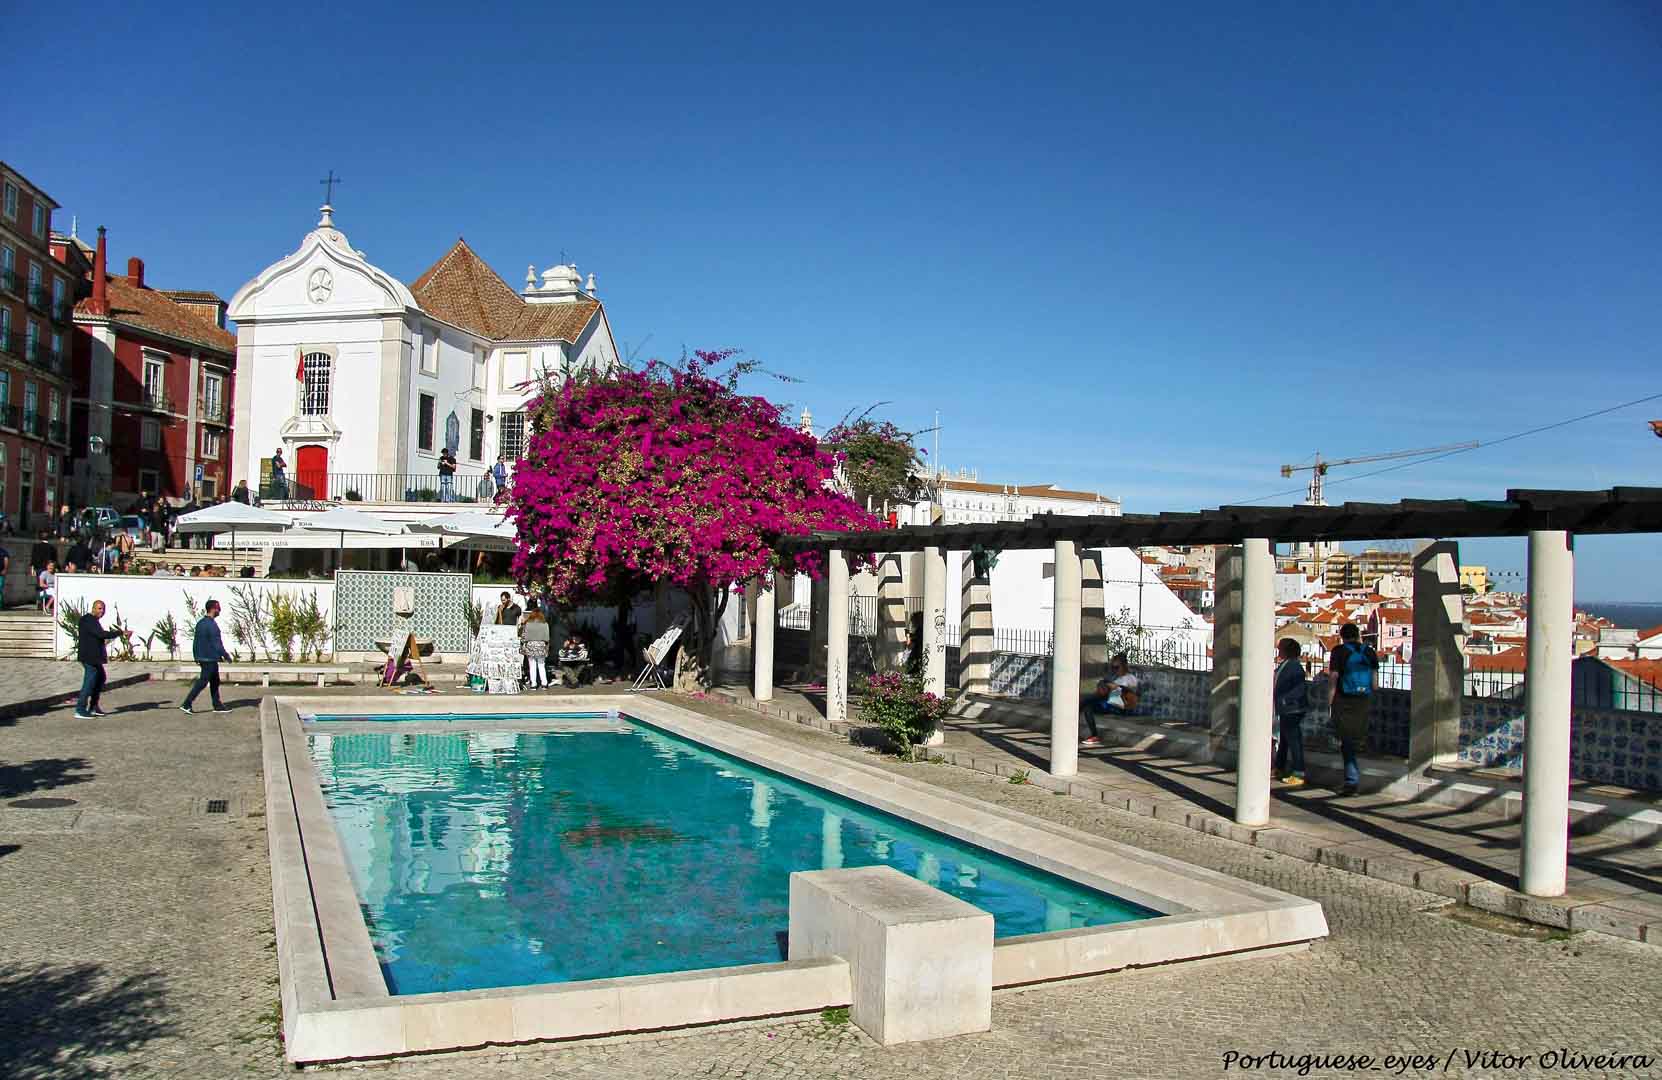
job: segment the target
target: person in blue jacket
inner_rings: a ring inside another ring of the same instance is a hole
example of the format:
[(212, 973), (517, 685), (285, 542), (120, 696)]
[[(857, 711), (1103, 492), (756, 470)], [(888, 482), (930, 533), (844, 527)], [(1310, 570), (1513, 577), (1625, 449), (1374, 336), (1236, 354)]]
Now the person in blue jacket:
[(217, 600), (209, 599), (204, 606), (202, 615), (195, 627), (193, 643), (193, 658), (199, 663), (200, 673), (179, 709), (187, 714), (193, 712), (192, 703), (205, 686), (209, 689), (214, 713), (227, 713), (231, 711), (221, 702), (220, 691), (219, 662), (231, 658), (224, 648), (221, 633), (216, 621), (221, 608)]

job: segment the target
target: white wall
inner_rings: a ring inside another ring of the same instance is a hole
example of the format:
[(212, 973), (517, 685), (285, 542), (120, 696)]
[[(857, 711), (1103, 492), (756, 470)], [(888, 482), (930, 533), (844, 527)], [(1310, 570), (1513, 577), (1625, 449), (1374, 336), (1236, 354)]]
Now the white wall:
[[(134, 631), (135, 645), (169, 612), (179, 625), (179, 659), (188, 663), (194, 623), (187, 614), (184, 596), (194, 597), (199, 609), (210, 598), (218, 599), (222, 607), (219, 623), (228, 652), (247, 651), (235, 643), (231, 632), (230, 607), (232, 602), (231, 587), (251, 587), (260, 599), (274, 591), (298, 598), (315, 591), (320, 608), (332, 620), (335, 587), (333, 582), (313, 582), (260, 579), (217, 579), (108, 575), (60, 574), (57, 580), (58, 603), (72, 602), (85, 611), (95, 599), (103, 599), (107, 608), (104, 626), (112, 627), (117, 616)], [(60, 625), (57, 629), (57, 655), (73, 657), (73, 641)], [(156, 646), (152, 659), (169, 659), (165, 650)]]

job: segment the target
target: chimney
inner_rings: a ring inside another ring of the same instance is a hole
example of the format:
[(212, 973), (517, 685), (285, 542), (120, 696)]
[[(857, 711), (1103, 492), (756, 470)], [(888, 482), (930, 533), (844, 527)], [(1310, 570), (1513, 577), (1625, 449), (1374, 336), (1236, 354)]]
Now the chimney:
[(100, 315), (108, 315), (110, 310), (107, 289), (107, 264), (105, 227), (99, 226), (95, 253), (93, 273), (93, 291), (91, 305), (92, 313)]
[(135, 287), (144, 288), (144, 264), (141, 258), (135, 257), (130, 257), (128, 263), (128, 276)]

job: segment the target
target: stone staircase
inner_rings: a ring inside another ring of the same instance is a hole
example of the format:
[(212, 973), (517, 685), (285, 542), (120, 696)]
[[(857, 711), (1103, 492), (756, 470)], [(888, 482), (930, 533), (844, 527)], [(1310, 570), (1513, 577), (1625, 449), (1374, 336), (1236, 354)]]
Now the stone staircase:
[(29, 610), (0, 610), (0, 657), (21, 657), (51, 659), (55, 657), (54, 648), (55, 623), (52, 615)]
[(234, 576), (241, 567), (253, 565), (258, 575), (263, 577), (268, 573), (272, 556), (271, 548), (256, 549), (252, 548), (237, 550), (234, 561), (230, 550), (177, 547), (171, 547), (161, 552), (153, 552), (140, 549), (135, 552), (135, 558), (166, 565), (170, 568), (181, 564), (187, 572), (194, 567), (223, 567), (228, 576)]

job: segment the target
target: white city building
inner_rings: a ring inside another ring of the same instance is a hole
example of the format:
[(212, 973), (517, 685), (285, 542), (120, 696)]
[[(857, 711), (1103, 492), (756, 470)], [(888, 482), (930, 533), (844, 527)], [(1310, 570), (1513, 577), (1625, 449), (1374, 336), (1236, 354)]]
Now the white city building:
[(499, 454), (511, 463), (522, 455), (527, 434), (525, 404), (536, 392), (538, 371), (559, 371), (567, 363), (605, 369), (618, 361), (615, 343), (591, 273), (585, 285), (572, 264), (558, 265), (537, 276), (532, 267), (523, 291), (515, 291), (460, 239), (435, 264), (408, 285), (370, 263), (335, 225), (328, 205), (295, 252), (267, 267), (235, 293), (227, 313), (237, 326), (235, 476), (256, 490), (269, 476), (271, 457), (281, 447), (291, 493), (302, 497), (391, 502), (433, 497), (439, 487), (437, 464), (441, 449), (450, 445), (458, 460), (455, 491), (474, 495)]

